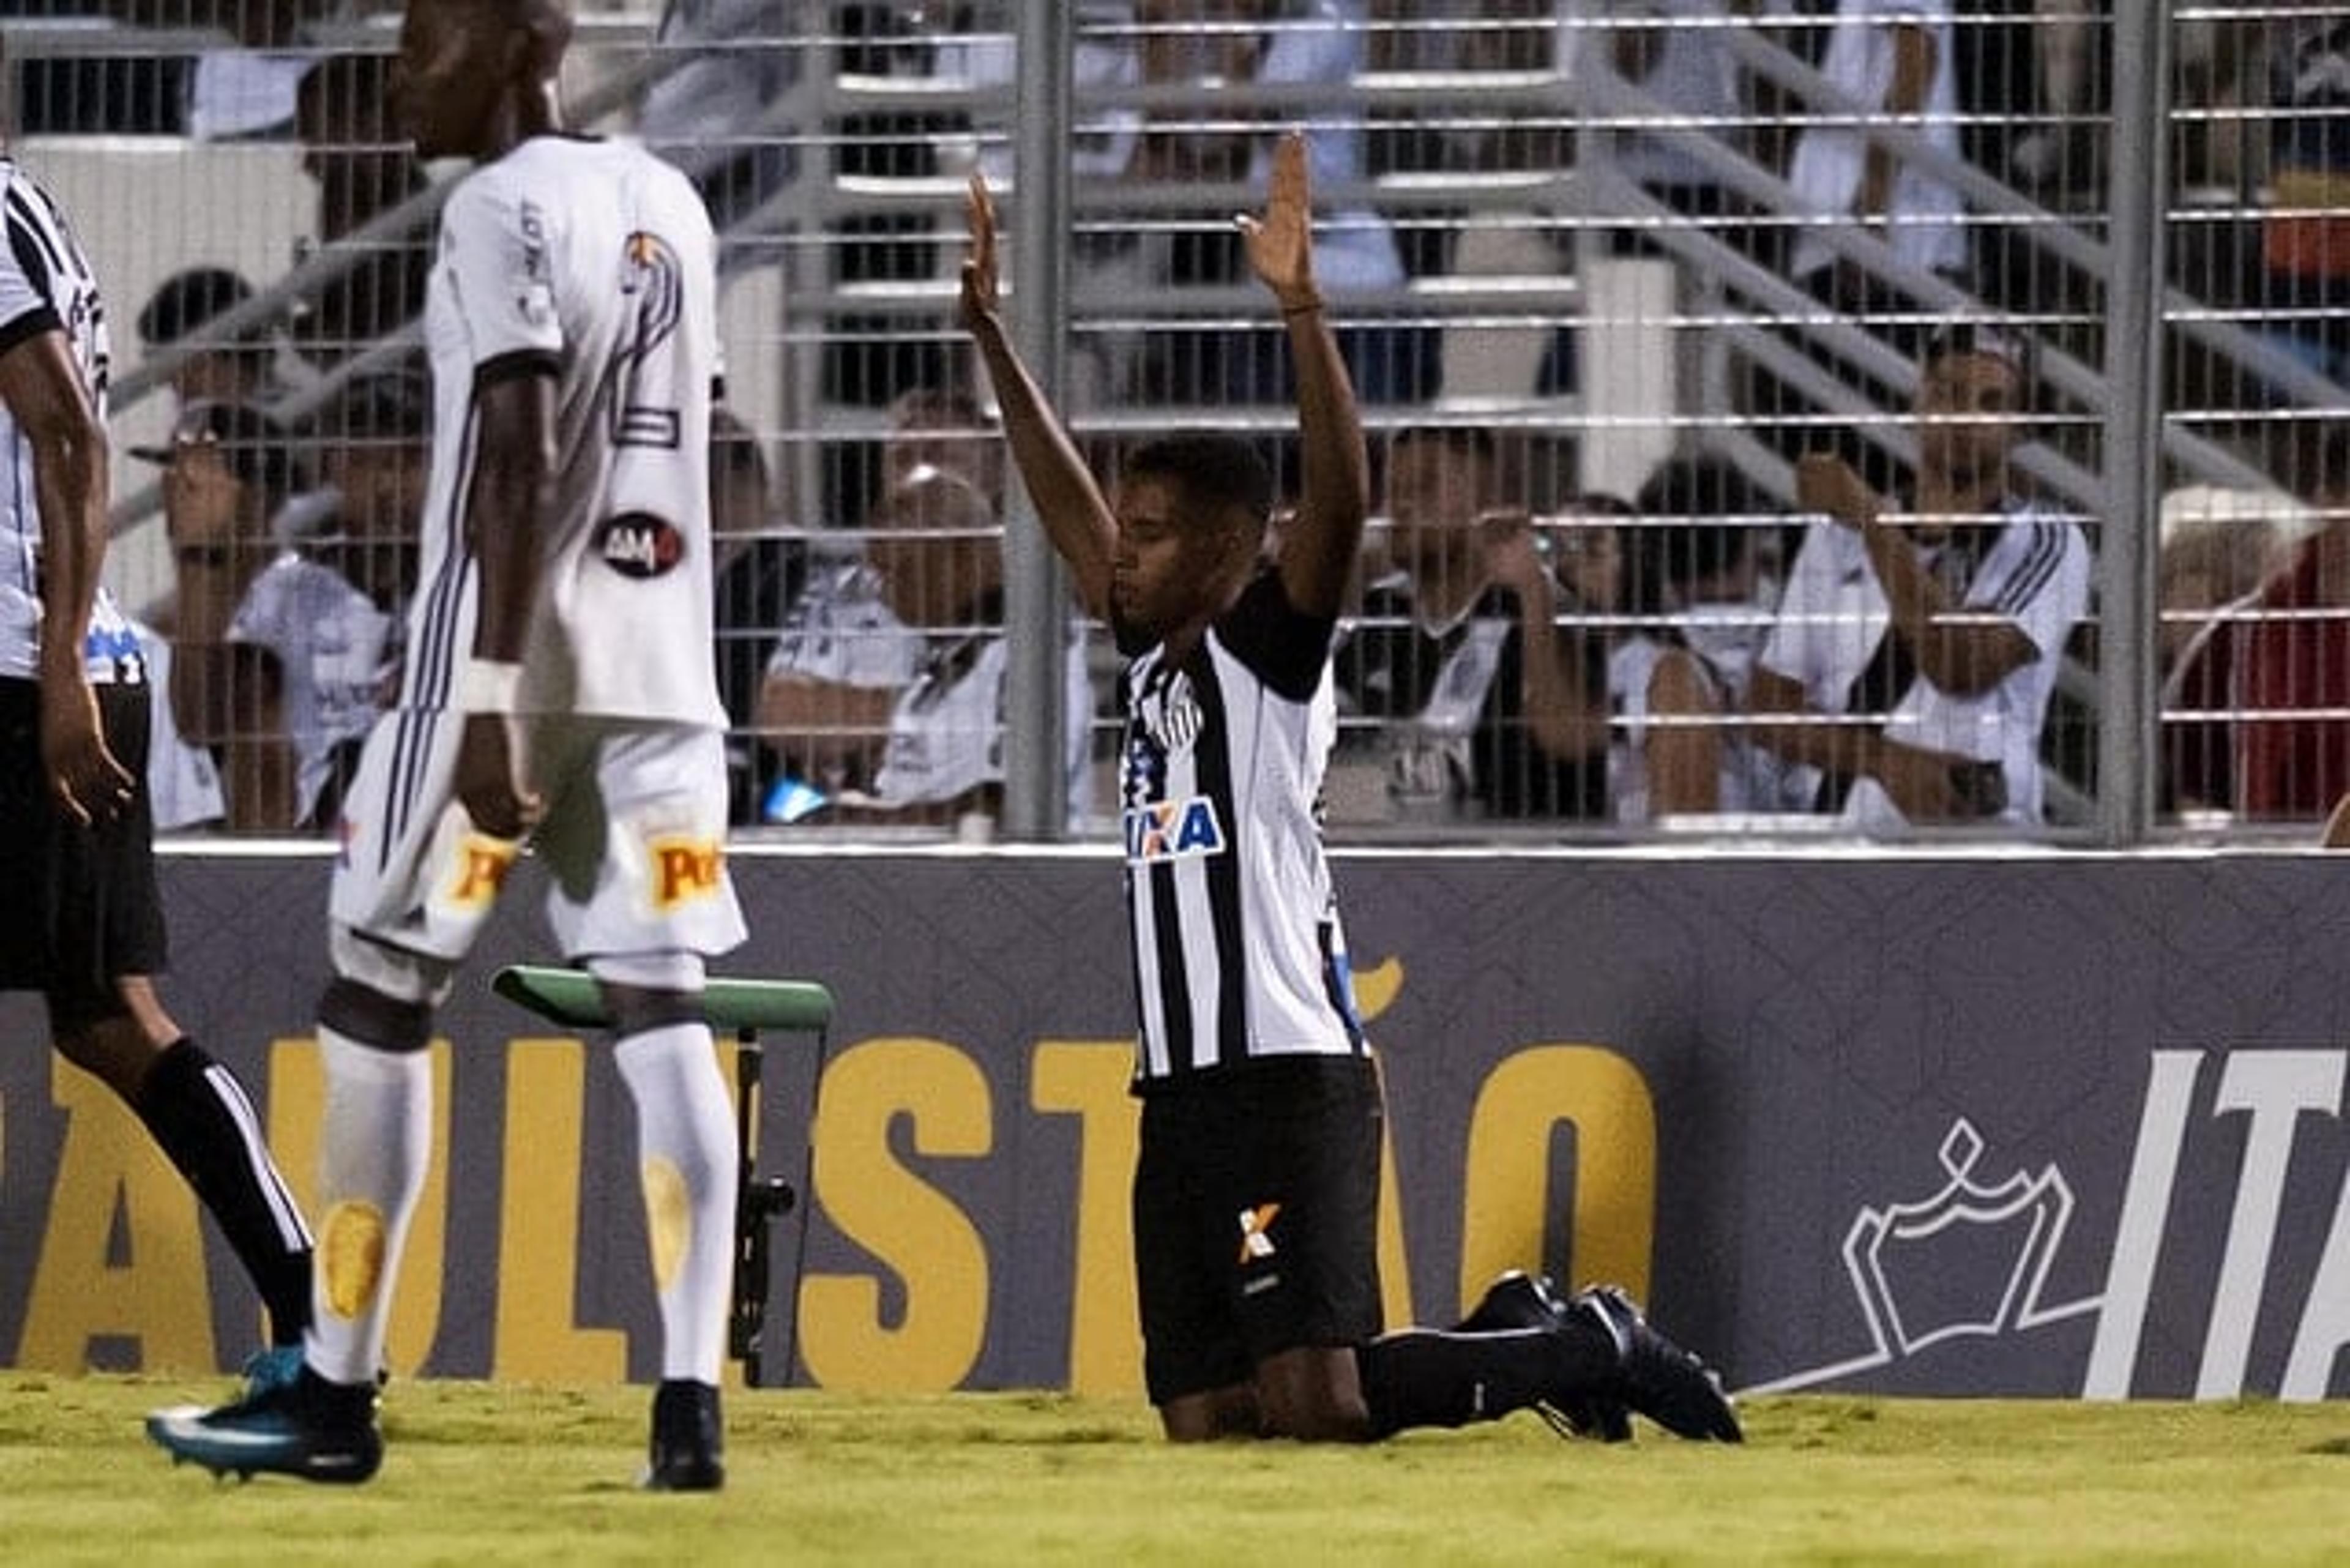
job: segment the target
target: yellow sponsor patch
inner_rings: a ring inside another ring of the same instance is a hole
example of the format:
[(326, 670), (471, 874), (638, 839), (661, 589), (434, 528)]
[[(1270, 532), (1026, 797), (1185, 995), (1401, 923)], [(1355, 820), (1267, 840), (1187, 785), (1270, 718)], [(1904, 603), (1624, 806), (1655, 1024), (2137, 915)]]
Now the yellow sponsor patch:
[(673, 1161), (658, 1158), (645, 1160), (640, 1171), (654, 1279), (658, 1292), (665, 1293), (674, 1282), (682, 1266), (691, 1241), (692, 1223), (691, 1196), (684, 1177)]
[(519, 854), (519, 843), (469, 831), (461, 836), (455, 856), (455, 873), (451, 883), (447, 902), (458, 908), (481, 909), (491, 904)]
[(691, 899), (711, 896), (719, 889), (723, 865), (723, 850), (717, 839), (667, 835), (647, 840), (646, 848), (650, 881), (651, 903), (656, 910), (666, 913)]
[(317, 1245), (328, 1310), (341, 1319), (354, 1318), (373, 1301), (382, 1279), (387, 1232), (382, 1211), (371, 1203), (346, 1201), (334, 1205), (326, 1215)]

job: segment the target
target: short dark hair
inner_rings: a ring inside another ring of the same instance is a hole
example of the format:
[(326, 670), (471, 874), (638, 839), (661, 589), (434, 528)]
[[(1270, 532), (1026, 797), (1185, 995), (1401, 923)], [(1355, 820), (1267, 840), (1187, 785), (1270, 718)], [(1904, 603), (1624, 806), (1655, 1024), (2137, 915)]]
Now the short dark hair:
[(1931, 334), (1920, 362), (1928, 367), (1944, 358), (1963, 356), (1977, 356), (1999, 359), (2008, 364), (2017, 379), (2022, 403), (2028, 405), (2036, 399), (2038, 350), (2036, 341), (2025, 331), (2002, 323), (1973, 318), (1959, 318), (1945, 323)]
[(1261, 524), (1269, 522), (1274, 503), (1273, 472), (1256, 445), (1242, 438), (1222, 432), (1205, 431), (1173, 435), (1150, 440), (1128, 453), (1121, 469), (1127, 481), (1146, 478), (1172, 483), (1187, 508), (1211, 513), (1236, 507)]
[(1741, 468), (1719, 456), (1700, 455), (1674, 458), (1653, 473), (1638, 493), (1638, 512), (1648, 521), (1679, 520), (1681, 526), (1643, 528), (1630, 555), (1632, 588), (1628, 596), (1637, 613), (1658, 613), (1662, 607), (1661, 591), (1719, 576), (1751, 556), (1777, 511)]
[(423, 441), (430, 432), (431, 389), (428, 375), (421, 364), (409, 364), (362, 373), (345, 382), (314, 423), (314, 433), (325, 440), (379, 443)]
[(1482, 425), (1455, 425), (1422, 424), (1399, 428), (1389, 438), (1389, 451), (1405, 444), (1434, 444), (1465, 452), (1489, 462), (1497, 462), (1500, 455), (1499, 444), (1491, 430)]
[(892, 435), (915, 431), (965, 428), (977, 431), (993, 431), (998, 421), (976, 399), (965, 391), (951, 387), (920, 386), (896, 396), (887, 409)]
[[(143, 342), (159, 348), (176, 342), (254, 296), (254, 287), (234, 270), (216, 265), (192, 266), (171, 275), (152, 292), (134, 319), (137, 334)], [(267, 336), (266, 322), (248, 327), (237, 337), (241, 345)]]

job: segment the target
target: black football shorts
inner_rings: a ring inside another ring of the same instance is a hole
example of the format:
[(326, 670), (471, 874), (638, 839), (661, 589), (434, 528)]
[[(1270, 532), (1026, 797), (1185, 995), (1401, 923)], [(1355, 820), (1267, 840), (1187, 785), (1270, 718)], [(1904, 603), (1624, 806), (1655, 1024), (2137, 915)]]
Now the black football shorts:
[(120, 976), (161, 973), (167, 960), (166, 937), (153, 862), (151, 815), (145, 777), (151, 718), (150, 687), (144, 683), (96, 685), (101, 723), (109, 749), (135, 783), (131, 800), (120, 813), (84, 827), (54, 802), (41, 758), (37, 686), (29, 680), (0, 679), (0, 989), (43, 992), (57, 1018), (102, 1018), (118, 1011), (114, 981)]
[(1258, 1364), (1287, 1349), (1357, 1345), (1378, 1334), (1383, 1324), (1376, 1238), (1383, 1115), (1377, 1070), (1365, 1056), (1301, 1055), (1264, 1058), (1153, 1090), (1145, 1096), (1132, 1203), (1146, 1382), (1153, 1404), (1247, 1382)]

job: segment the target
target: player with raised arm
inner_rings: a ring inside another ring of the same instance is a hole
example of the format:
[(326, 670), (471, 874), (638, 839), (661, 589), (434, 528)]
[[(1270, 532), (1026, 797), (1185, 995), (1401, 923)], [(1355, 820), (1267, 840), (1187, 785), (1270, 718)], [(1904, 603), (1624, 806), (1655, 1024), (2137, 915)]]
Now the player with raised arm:
[(1239, 1435), (1360, 1442), (1422, 1425), (1457, 1426), (1535, 1407), (1605, 1430), (1629, 1407), (1687, 1437), (1737, 1440), (1740, 1428), (1712, 1374), (1650, 1326), (1620, 1292), (1601, 1289), (1562, 1301), (1543, 1281), (1506, 1275), (1461, 1328), (1382, 1334), (1375, 1241), (1383, 1111), (1378, 1077), (1357, 1015), (1315, 805), (1336, 722), (1328, 650), (1367, 511), (1367, 458), (1354, 397), (1313, 275), (1305, 143), (1293, 133), (1278, 146), (1263, 217), (1241, 219), (1252, 269), (1277, 300), (1296, 362), (1304, 493), (1267, 559), (1274, 486), (1249, 443), (1223, 435), (1175, 436), (1144, 445), (1125, 460), (1115, 498), (1106, 495), (1010, 342), (1000, 306), (994, 211), (983, 178), (973, 177), (961, 310), (1000, 400), (1011, 451), (1042, 521), (1091, 613), (1108, 618), (1123, 657), (1125, 867), (1140, 1019), (1136, 1090), (1143, 1105), (1132, 1213), (1148, 1389), (1169, 1437), (1181, 1441)]
[(702, 1008), (704, 957), (736, 946), (744, 929), (722, 856), (728, 786), (712, 648), (712, 540), (706, 455), (719, 357), (713, 234), (702, 202), (681, 173), (634, 145), (566, 131), (556, 86), (571, 20), (559, 0), (411, 0), (400, 32), (399, 98), (421, 157), (473, 160), (447, 202), (425, 316), (436, 405), (420, 576), (400, 702), (374, 729), (349, 792), (330, 901), (332, 978), (318, 1008), (327, 1082), (314, 1324), (298, 1380), (215, 1412), (161, 1412), (149, 1429), (173, 1454), (224, 1473), (281, 1472), (319, 1481), (364, 1481), (381, 1462), (374, 1399), (393, 1281), (430, 1158), (432, 1023), (527, 835), (549, 874), (548, 914), (562, 951), (598, 981), (632, 1101), (662, 1343), (648, 1485), (704, 1490), (723, 1485), (720, 1397), (737, 1178), (732, 1110)]

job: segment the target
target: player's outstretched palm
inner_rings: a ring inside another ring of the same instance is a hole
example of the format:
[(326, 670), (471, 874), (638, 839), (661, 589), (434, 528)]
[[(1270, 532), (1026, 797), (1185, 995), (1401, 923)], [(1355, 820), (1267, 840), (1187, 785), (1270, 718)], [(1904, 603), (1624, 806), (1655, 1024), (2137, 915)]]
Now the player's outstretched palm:
[(1311, 196), (1305, 138), (1301, 131), (1285, 132), (1276, 146), (1263, 217), (1243, 214), (1235, 220), (1244, 237), (1252, 269), (1285, 306), (1315, 302), (1311, 254)]
[(959, 315), (965, 328), (974, 327), (981, 319), (995, 315), (1000, 306), (1000, 275), (997, 254), (997, 221), (993, 202), (983, 176), (975, 171), (970, 177), (966, 209), (971, 235), (971, 250), (962, 267)]

